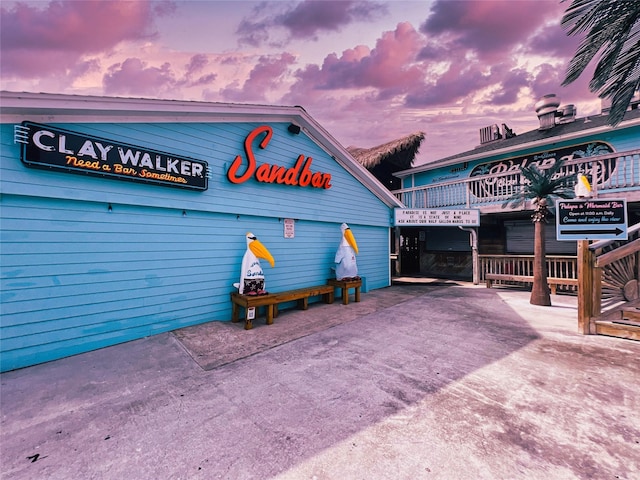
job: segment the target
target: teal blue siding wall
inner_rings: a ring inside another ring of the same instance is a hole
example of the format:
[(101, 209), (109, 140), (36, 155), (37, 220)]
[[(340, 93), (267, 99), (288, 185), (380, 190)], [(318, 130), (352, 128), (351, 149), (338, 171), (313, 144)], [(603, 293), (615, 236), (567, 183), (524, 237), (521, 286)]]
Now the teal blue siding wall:
[[(358, 265), (368, 290), (389, 285), (389, 232), (391, 209), (303, 134), (294, 137), (286, 131), (286, 125), (273, 125), (275, 135), (266, 150), (256, 152), (257, 160), (291, 167), (299, 154), (313, 157), (312, 170), (332, 173), (331, 190), (256, 183), (253, 179), (236, 186), (226, 179), (226, 170), (237, 154), (243, 154), (244, 137), (258, 124), (177, 124), (143, 125), (78, 124), (59, 127), (209, 162), (211, 173), (208, 190), (203, 192), (28, 168), (19, 161), (19, 147), (13, 143), (13, 125), (2, 125), (0, 163), (1, 289), (0, 368), (6, 371), (198, 323), (231, 320), (229, 294), (238, 280), (241, 259), (246, 249), (245, 232), (252, 231), (272, 253), (277, 263), (273, 269), (263, 260), (268, 290), (277, 291), (308, 285), (323, 284), (332, 274), (333, 259), (340, 240), (340, 223), (348, 222), (360, 247)], [(295, 238), (284, 238), (284, 218), (295, 218)]]
[[(227, 181), (226, 172), (236, 155), (244, 153), (243, 147), (245, 136), (260, 124), (238, 124), (74, 124), (54, 125), (67, 130), (152, 148), (175, 155), (208, 161), (211, 174), (208, 191), (201, 192), (56, 172), (38, 171), (24, 167), (19, 160), (19, 147), (13, 144), (13, 125), (2, 125), (3, 158), (11, 158), (11, 165), (2, 165), (4, 193), (29, 194), (51, 198), (59, 198), (199, 210), (238, 214), (256, 214), (257, 209), (266, 215), (335, 222), (337, 215), (344, 221), (375, 225), (388, 224), (388, 207), (353, 177), (304, 134), (294, 135), (287, 132), (285, 124), (273, 124), (274, 136), (265, 150), (256, 149), (257, 162), (293, 166), (300, 153), (313, 158), (312, 170), (326, 172), (332, 175), (332, 188), (328, 190), (284, 185), (259, 183), (252, 180), (238, 186)], [(357, 205), (359, 208), (345, 208), (345, 202), (349, 205)]]

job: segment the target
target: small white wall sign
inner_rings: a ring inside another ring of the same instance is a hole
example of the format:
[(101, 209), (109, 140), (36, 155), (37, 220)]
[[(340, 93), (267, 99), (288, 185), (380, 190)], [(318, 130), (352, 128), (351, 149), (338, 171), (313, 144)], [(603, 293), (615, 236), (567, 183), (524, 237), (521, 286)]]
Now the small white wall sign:
[(296, 220), (287, 218), (285, 219), (284, 220), (284, 238), (294, 238), (295, 236), (295, 221)]
[(480, 226), (480, 217), (479, 210), (475, 209), (401, 209), (399, 208), (394, 210), (395, 222), (395, 226)]

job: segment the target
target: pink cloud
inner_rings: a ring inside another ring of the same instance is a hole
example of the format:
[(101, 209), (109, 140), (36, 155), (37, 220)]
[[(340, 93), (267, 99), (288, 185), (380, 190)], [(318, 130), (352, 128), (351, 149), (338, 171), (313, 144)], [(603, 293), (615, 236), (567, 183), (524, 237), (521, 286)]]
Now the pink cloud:
[(569, 60), (575, 53), (579, 45), (582, 40), (582, 36), (567, 36), (565, 32), (560, 25), (560, 17), (557, 24), (549, 25), (537, 32), (530, 40), (527, 45), (526, 51), (529, 53)]
[[(430, 27), (433, 32), (441, 32), (436, 36), (425, 36), (414, 30), (410, 23), (400, 23), (394, 32), (383, 32), (374, 49), (360, 46), (345, 50), (340, 56), (334, 53), (326, 56), (322, 65), (309, 65), (295, 73), (297, 82), (283, 99), (286, 103), (293, 103), (321, 101), (326, 92), (344, 89), (374, 89), (378, 100), (395, 98), (411, 108), (463, 105), (481, 91), (491, 91), (493, 96), (485, 101), (494, 106), (516, 105), (525, 89), (532, 89), (537, 97), (560, 89), (562, 72), (555, 68), (537, 68), (537, 75), (517, 65), (515, 57), (531, 37), (537, 39), (536, 47), (544, 48), (542, 41), (571, 43), (564, 37), (556, 35), (559, 30), (545, 25), (549, 23), (546, 13), (529, 16), (538, 23), (530, 22), (523, 28), (513, 28), (513, 18), (533, 10), (540, 2), (522, 2), (522, 10), (515, 9), (509, 1), (505, 12), (498, 12), (497, 7), (505, 7), (505, 2), (488, 1), (484, 2), (447, 2), (434, 4), (437, 14)], [(502, 50), (498, 50), (501, 42), (485, 41), (486, 51), (491, 49), (492, 61), (488, 62), (476, 50), (483, 47), (477, 43), (472, 47), (461, 47), (460, 35), (466, 35), (466, 42), (481, 34), (490, 36), (488, 30), (503, 32), (496, 35), (502, 39)], [(559, 54), (567, 48), (556, 45), (555, 52)], [(456, 14), (454, 19), (444, 16), (444, 12)], [(486, 19), (488, 27), (483, 24)]]
[(498, 106), (514, 104), (518, 101), (518, 96), (523, 88), (530, 86), (531, 80), (531, 75), (527, 70), (520, 68), (515, 68), (499, 66), (492, 69), (491, 75), (500, 78), (499, 87), (498, 91), (493, 95), (489, 101), (484, 103), (488, 105)]
[(203, 54), (196, 54), (190, 58), (189, 62), (185, 67), (185, 72), (183, 77), (178, 78), (170, 63), (166, 62), (159, 67), (150, 66), (144, 61), (138, 58), (129, 58), (122, 62), (111, 65), (103, 77), (103, 87), (106, 94), (119, 95), (154, 96), (162, 97), (178, 95), (182, 87), (205, 87), (210, 86), (217, 80), (217, 73), (206, 73), (198, 75), (209, 63), (208, 57)]
[[(142, 50), (124, 61), (125, 53), (105, 71), (99, 60), (125, 47), (119, 42), (136, 42), (155, 38), (155, 19), (172, 11), (176, 4), (147, 1), (67, 1), (42, 2), (38, 8), (28, 6), (36, 2), (1, 9), (2, 75), (18, 86), (25, 79), (43, 79), (42, 85), (72, 92), (72, 80), (88, 73), (102, 72), (104, 94), (121, 95), (200, 98), (213, 101), (270, 102), (302, 105), (324, 125), (351, 145), (372, 146), (417, 130), (425, 130), (437, 143), (447, 136), (435, 132), (439, 123), (452, 124), (451, 131), (462, 121), (452, 112), (471, 111), (472, 102), (484, 102), (478, 124), (485, 125), (493, 111), (505, 115), (522, 108), (523, 93), (531, 96), (529, 110), (542, 94), (557, 93), (565, 103), (594, 100), (588, 89), (588, 72), (566, 88), (560, 87), (566, 64), (580, 40), (566, 36), (559, 25), (566, 5), (557, 0), (435, 0), (424, 5), (424, 17), (412, 19), (380, 34), (374, 47), (347, 43), (341, 53), (325, 53), (322, 63), (308, 64), (294, 71), (294, 64), (305, 61), (303, 47), (294, 59), (292, 47), (273, 49), (257, 58), (253, 52), (231, 51), (219, 55), (205, 49), (213, 48), (203, 42), (197, 51), (182, 52), (169, 45), (154, 45), (147, 60)], [(333, 34), (378, 18), (392, 2), (306, 0), (293, 2), (263, 2), (237, 27), (241, 42), (257, 46), (295, 40), (315, 40), (323, 34)], [(431, 148), (463, 148), (455, 134), (449, 135), (449, 145)], [(478, 143), (475, 125), (469, 132), (469, 142)], [(349, 140), (367, 135), (371, 142)], [(151, 59), (160, 52), (162, 65)], [(535, 55), (536, 66), (525, 55)], [(413, 27), (426, 18), (419, 29)], [(211, 7), (212, 12), (219, 13), (219, 8)]]
[(209, 86), (215, 82), (217, 78), (217, 74), (207, 74), (186, 82), (186, 86), (187, 85), (191, 87), (196, 86)]
[(383, 89), (409, 88), (419, 82), (423, 76), (423, 70), (414, 64), (416, 55), (421, 49), (423, 42), (422, 38), (414, 29), (409, 22), (399, 23), (394, 32), (385, 32), (377, 42), (369, 58), (362, 61), (365, 68), (364, 75), (364, 81), (373, 86)]
[(453, 105), (476, 91), (487, 87), (495, 82), (490, 71), (483, 66), (473, 63), (456, 62), (449, 67), (449, 69), (432, 82), (424, 84), (407, 95), (405, 104), (412, 108), (419, 108), (448, 105)]
[(211, 73), (198, 76), (197, 75), (204, 70), (209, 63), (208, 55), (202, 54), (196, 54), (191, 57), (189, 63), (186, 65), (184, 78), (176, 84), (176, 87), (186, 86), (190, 87), (197, 86), (208, 86), (214, 83), (218, 76), (216, 73)]
[(564, 73), (556, 67), (548, 63), (545, 63), (538, 66), (537, 72), (533, 78), (530, 85), (535, 98), (539, 98), (546, 94), (557, 93), (562, 80), (561, 76)]
[(258, 63), (251, 71), (248, 77), (241, 88), (238, 81), (221, 90), (221, 94), (224, 99), (234, 101), (261, 101), (265, 100), (267, 92), (277, 89), (282, 83), (290, 65), (295, 62), (295, 57), (286, 52), (278, 56), (260, 56)]
[(388, 97), (403, 91), (409, 90), (421, 82), (424, 75), (421, 66), (414, 64), (415, 58), (422, 46), (422, 39), (409, 23), (400, 23), (394, 32), (384, 32), (372, 50), (364, 46), (359, 46), (344, 51), (340, 57), (335, 54), (330, 54), (325, 58), (321, 67), (311, 65), (297, 72), (298, 86), (293, 90), (335, 90), (349, 88), (377, 88), (381, 97)]
[(250, 20), (246, 18), (241, 22), (236, 31), (239, 35), (239, 43), (257, 46), (270, 42), (275, 43), (274, 38), (278, 30), (284, 30), (289, 38), (317, 40), (317, 35), (322, 32), (333, 32), (338, 31), (352, 23), (373, 20), (387, 13), (387, 7), (382, 3), (370, 1), (354, 0), (305, 0), (292, 6), (283, 4), (279, 12), (275, 11), (277, 4), (261, 4), (253, 10)]
[(172, 2), (153, 3), (149, 0), (132, 1), (106, 0), (85, 0), (81, 1), (59, 1), (48, 3), (45, 8), (37, 8), (18, 3), (13, 9), (1, 8), (0, 14), (2, 54), (1, 63), (3, 75), (28, 78), (45, 74), (59, 73), (71, 68), (86, 54), (98, 53), (112, 48), (123, 40), (138, 40), (151, 38), (154, 34), (153, 23), (155, 16), (169, 13), (172, 9)]
[[(492, 66), (487, 66), (485, 62), (466, 56), (467, 50), (456, 50), (444, 41), (427, 43), (427, 39), (413, 28), (409, 23), (400, 23), (394, 32), (384, 32), (372, 50), (362, 46), (346, 50), (339, 56), (335, 54), (328, 55), (321, 66), (310, 65), (296, 72), (298, 80), (284, 99), (286, 103), (316, 102), (329, 91), (338, 91), (342, 89), (374, 89), (378, 101), (394, 98), (413, 108), (424, 108), (438, 106), (450, 106), (463, 103), (480, 91), (491, 87), (495, 92), (490, 100), (493, 105), (509, 105), (518, 101), (520, 92), (531, 84), (533, 77), (524, 69), (515, 67), (513, 59), (508, 55)], [(446, 70), (440, 71), (441, 65), (433, 72), (429, 68), (441, 58), (446, 59)]]
[(557, 94), (564, 103), (589, 102), (594, 102), (594, 94), (589, 91), (589, 82), (593, 73), (594, 66), (590, 66), (581, 77), (567, 87), (561, 86), (565, 73), (563, 69), (559, 69), (555, 66), (545, 63), (539, 67), (537, 73), (531, 82), (531, 88), (534, 93), (536, 100), (544, 95), (551, 93)]
[(196, 54), (191, 57), (189, 63), (186, 67), (186, 75), (190, 76), (199, 72), (210, 62), (205, 54)]
[(556, 0), (487, 0), (479, 1), (465, 0), (455, 1), (437, 0), (432, 6), (430, 15), (419, 30), (429, 36), (445, 38), (453, 45), (472, 50), (481, 57), (502, 56), (527, 39), (531, 35), (546, 21), (550, 19), (560, 19), (564, 9)]
[(380, 3), (367, 1), (323, 0), (306, 0), (298, 4), (291, 10), (275, 19), (275, 23), (287, 28), (293, 38), (307, 38), (314, 37), (319, 32), (326, 32), (337, 31), (351, 23), (358, 21), (369, 20), (387, 12), (386, 7)]
[(123, 62), (114, 65), (109, 68), (109, 72), (103, 76), (103, 86), (106, 94), (113, 95), (127, 95), (158, 96), (174, 86), (176, 82), (174, 75), (168, 63), (163, 64), (160, 68), (154, 67), (149, 67), (142, 60), (135, 58), (129, 58)]

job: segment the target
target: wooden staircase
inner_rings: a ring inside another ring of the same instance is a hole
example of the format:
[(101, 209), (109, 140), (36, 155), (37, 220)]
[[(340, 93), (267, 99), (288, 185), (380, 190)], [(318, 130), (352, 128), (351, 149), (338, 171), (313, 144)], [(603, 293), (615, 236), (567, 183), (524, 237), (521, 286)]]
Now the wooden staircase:
[(626, 307), (618, 312), (619, 318), (612, 318), (605, 320), (595, 320), (595, 333), (598, 334), (640, 341), (640, 307)]
[(584, 334), (598, 334), (633, 340), (640, 341), (640, 223), (628, 228), (628, 240), (602, 240), (591, 244), (587, 241), (578, 241), (578, 330)]

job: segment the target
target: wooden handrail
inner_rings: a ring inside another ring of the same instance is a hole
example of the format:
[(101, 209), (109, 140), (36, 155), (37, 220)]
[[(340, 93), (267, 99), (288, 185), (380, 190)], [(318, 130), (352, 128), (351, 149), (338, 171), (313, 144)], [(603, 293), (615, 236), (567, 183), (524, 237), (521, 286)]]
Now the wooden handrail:
[[(593, 251), (595, 251), (607, 246), (619, 240), (611, 239), (606, 239), (604, 240), (600, 240), (593, 243), (588, 247)], [(636, 236), (634, 235), (640, 232), (640, 222), (627, 229), (628, 237)]]
[(595, 261), (595, 267), (601, 268), (636, 252), (640, 251), (640, 238), (638, 238), (613, 250), (598, 256)]

